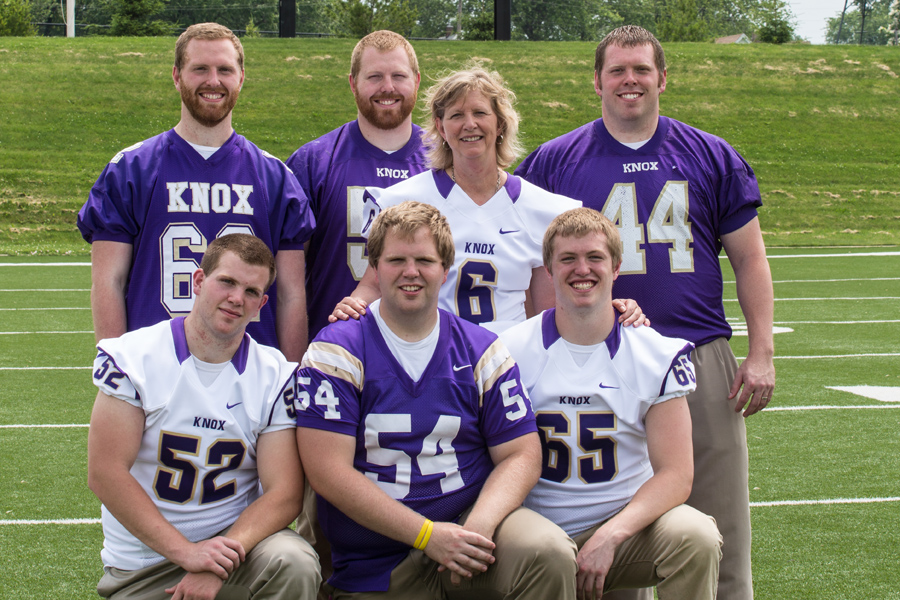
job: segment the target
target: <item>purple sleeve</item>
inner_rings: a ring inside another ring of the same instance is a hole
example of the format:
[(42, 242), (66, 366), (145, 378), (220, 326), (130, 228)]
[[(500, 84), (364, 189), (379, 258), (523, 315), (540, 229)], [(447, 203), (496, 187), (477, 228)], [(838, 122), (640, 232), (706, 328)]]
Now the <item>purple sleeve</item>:
[(143, 219), (142, 208), (150, 196), (159, 163), (151, 150), (156, 146), (155, 139), (146, 141), (137, 148), (133, 147), (120, 152), (108, 163), (90, 191), (89, 197), (77, 215), (77, 227), (88, 244), (99, 240), (132, 243), (140, 231)]
[(538, 147), (521, 162), (515, 170), (514, 174), (539, 187), (549, 191), (555, 191), (548, 188), (549, 184), (540, 169), (540, 153), (542, 147)]
[(521, 380), (517, 364), (505, 372), (484, 395), (481, 411), (481, 427), (482, 433), (489, 447), (496, 446), (537, 430), (531, 404)]
[(311, 175), (315, 168), (315, 154), (313, 150), (312, 144), (317, 144), (317, 140), (304, 145), (293, 153), (286, 162), (287, 167), (292, 171), (299, 185), (308, 199), (310, 207), (314, 215), (318, 218), (318, 192), (314, 187), (314, 182), (319, 181), (324, 181), (324, 177), (319, 178)]
[(720, 183), (720, 205), (723, 211), (720, 215), (719, 228), (719, 235), (728, 234), (741, 228), (757, 216), (757, 208), (762, 205), (761, 196), (756, 178), (752, 169), (737, 152), (730, 148), (730, 169), (723, 177)]
[[(280, 228), (273, 226), (273, 232), (280, 231), (279, 235), (273, 235), (273, 242), (276, 251), (302, 249), (311, 236), (315, 227), (315, 218), (310, 208), (309, 200), (296, 178), (282, 162), (278, 161), (277, 166), (280, 172), (269, 174), (269, 193), (278, 193), (278, 198), (272, 198), (273, 205), (282, 209), (275, 211), (272, 217), (276, 222), (281, 219)], [(280, 186), (276, 179), (274, 186), (272, 180), (276, 177), (280, 180)]]
[(317, 369), (310, 367), (304, 367), (298, 372), (299, 392), (296, 404), (297, 426), (324, 430), (356, 437), (360, 419), (359, 394), (355, 387), (342, 379), (329, 377)]

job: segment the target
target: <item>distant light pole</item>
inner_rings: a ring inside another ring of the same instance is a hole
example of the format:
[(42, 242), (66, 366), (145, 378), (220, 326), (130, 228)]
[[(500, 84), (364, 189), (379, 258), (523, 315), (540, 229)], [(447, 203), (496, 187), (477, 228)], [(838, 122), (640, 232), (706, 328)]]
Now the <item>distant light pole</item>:
[(494, 40), (511, 40), (511, 0), (495, 0), (494, 5)]
[(296, 34), (296, 0), (279, 0), (279, 38), (293, 38)]
[(66, 36), (69, 38), (75, 38), (75, 0), (67, 0), (66, 7)]

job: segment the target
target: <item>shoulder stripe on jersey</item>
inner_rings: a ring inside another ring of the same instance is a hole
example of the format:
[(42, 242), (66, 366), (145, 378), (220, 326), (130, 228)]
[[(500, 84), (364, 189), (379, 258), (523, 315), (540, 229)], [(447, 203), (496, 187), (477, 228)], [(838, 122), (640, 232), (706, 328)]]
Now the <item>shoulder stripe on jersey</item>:
[(489, 391), (497, 380), (513, 367), (515, 363), (505, 346), (498, 338), (487, 349), (477, 363), (474, 368), (476, 384), (479, 394), (479, 407), (481, 404), (485, 393)]
[(361, 361), (340, 345), (324, 342), (313, 342), (309, 346), (301, 364), (301, 368), (311, 367), (331, 377), (336, 377), (346, 381), (361, 391), (364, 383), (364, 367)]

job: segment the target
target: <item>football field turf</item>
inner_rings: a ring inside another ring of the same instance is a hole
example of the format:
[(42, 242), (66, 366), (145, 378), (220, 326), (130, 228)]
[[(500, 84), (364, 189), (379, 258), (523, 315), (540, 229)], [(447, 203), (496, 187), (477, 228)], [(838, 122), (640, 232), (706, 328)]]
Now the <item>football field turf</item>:
[[(777, 386), (771, 408), (747, 420), (750, 455), (750, 490), (754, 535), (754, 580), (757, 600), (842, 599), (900, 599), (897, 584), (897, 531), (900, 513), (900, 247), (842, 248), (768, 249), (776, 294), (775, 310)], [(0, 450), (4, 462), (0, 478), (0, 598), (35, 599), (96, 599), (95, 585), (100, 576), (100, 505), (86, 485), (87, 425), (95, 392), (89, 372), (94, 354), (89, 300), (90, 268), (86, 262), (60, 263), (58, 258), (19, 258), (0, 263)], [(724, 258), (726, 312), (736, 332), (732, 345), (738, 358), (746, 355), (747, 339), (729, 265)]]

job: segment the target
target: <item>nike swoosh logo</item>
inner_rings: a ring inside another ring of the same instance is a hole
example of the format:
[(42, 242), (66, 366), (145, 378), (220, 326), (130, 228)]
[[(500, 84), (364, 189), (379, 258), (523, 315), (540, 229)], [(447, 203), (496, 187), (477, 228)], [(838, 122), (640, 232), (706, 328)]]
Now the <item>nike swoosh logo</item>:
[(501, 228), (498, 232), (502, 235), (514, 233), (515, 233), (521, 230), (507, 230), (505, 231)]
[(619, 389), (618, 387), (614, 386), (609, 386), (605, 385), (602, 383), (600, 383), (599, 386), (602, 389)]
[(226, 408), (229, 410), (243, 403), (243, 401), (242, 401), (231, 405), (233, 404), (226, 404)]
[(458, 365), (453, 365), (453, 370), (456, 372), (460, 371), (464, 369), (472, 367), (471, 366), (471, 364), (465, 364), (467, 365), (463, 365), (457, 366)]

